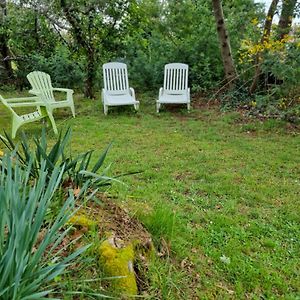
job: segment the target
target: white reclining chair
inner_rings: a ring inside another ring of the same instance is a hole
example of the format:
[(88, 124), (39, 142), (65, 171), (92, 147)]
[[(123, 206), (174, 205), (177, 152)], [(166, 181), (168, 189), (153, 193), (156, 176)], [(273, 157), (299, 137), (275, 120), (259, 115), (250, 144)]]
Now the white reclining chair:
[(158, 114), (161, 104), (187, 104), (188, 112), (190, 109), (190, 88), (188, 88), (188, 65), (179, 63), (166, 64), (164, 70), (164, 82), (163, 86), (159, 91), (159, 95), (156, 108)]
[(127, 68), (126, 64), (122, 63), (115, 62), (111, 62), (103, 65), (103, 71), (104, 87), (102, 90), (102, 100), (104, 108), (104, 114), (107, 115), (109, 106), (134, 105), (135, 110), (138, 110), (139, 106), (139, 102), (135, 98), (135, 93), (133, 88), (129, 87), (128, 80)]

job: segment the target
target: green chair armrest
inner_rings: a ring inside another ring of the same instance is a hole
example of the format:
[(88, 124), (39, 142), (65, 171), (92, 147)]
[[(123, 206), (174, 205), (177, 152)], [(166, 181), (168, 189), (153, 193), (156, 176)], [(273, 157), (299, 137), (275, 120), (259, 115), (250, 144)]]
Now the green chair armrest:
[(40, 91), (31, 89), (31, 90), (28, 91), (29, 93), (34, 95), (38, 95), (42, 94)]
[(20, 103), (8, 103), (8, 106), (11, 107), (33, 107), (42, 106), (46, 106), (44, 102), (24, 102)]
[(22, 97), (18, 98), (8, 98), (4, 100), (8, 103), (15, 103), (30, 102), (34, 103), (38, 101), (39, 99), (39, 97)]
[(63, 92), (72, 93), (73, 95), (74, 91), (72, 89), (62, 88), (53, 88), (53, 91), (59, 91)]

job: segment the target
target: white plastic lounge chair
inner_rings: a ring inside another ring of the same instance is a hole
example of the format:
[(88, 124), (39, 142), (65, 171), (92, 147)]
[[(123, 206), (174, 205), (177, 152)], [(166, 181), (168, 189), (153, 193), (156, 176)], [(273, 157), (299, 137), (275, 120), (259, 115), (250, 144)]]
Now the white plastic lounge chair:
[[(5, 107), (10, 111), (12, 118), (12, 129), (11, 133), (13, 140), (16, 136), (16, 133), (20, 126), (29, 123), (40, 120), (46, 117), (50, 122), (52, 126), (54, 133), (56, 134), (58, 133), (54, 119), (51, 113), (47, 108), (44, 102), (40, 101), (38, 97), (13, 98), (5, 99), (0, 95), (0, 100)], [(21, 115), (16, 112), (13, 108), (22, 108), (24, 107), (34, 107), (35, 109), (33, 112)]]
[[(29, 92), (39, 97), (41, 101), (43, 101), (49, 105), (49, 109), (52, 113), (54, 109), (59, 108), (70, 107), (74, 118), (75, 116), (75, 109), (73, 99), (73, 90), (64, 88), (53, 88), (52, 85), (50, 75), (46, 73), (38, 71), (35, 71), (28, 74), (27, 78), (33, 88)], [(66, 92), (66, 100), (56, 101), (54, 97), (53, 91)]]
[(164, 70), (164, 82), (163, 87), (160, 88), (156, 107), (158, 114), (161, 104), (181, 104), (179, 103), (187, 104), (187, 109), (190, 110), (190, 88), (188, 88), (188, 65), (179, 63), (166, 64)]
[(135, 97), (135, 93), (133, 88), (129, 87), (128, 80), (127, 68), (126, 64), (122, 63), (115, 62), (111, 62), (103, 65), (103, 71), (104, 87), (102, 90), (102, 100), (104, 108), (104, 114), (107, 115), (109, 106), (134, 105), (135, 110), (139, 110), (139, 101), (137, 101)]

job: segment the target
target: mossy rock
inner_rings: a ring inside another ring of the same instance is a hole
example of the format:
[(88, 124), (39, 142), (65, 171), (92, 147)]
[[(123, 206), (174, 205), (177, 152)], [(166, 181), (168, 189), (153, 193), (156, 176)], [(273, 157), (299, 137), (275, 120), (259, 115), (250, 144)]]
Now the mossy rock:
[(101, 244), (99, 248), (100, 262), (103, 267), (105, 272), (108, 276), (115, 277), (119, 277), (121, 278), (116, 278), (111, 281), (116, 292), (121, 295), (126, 296), (133, 296), (137, 295), (138, 291), (135, 275), (133, 267), (134, 259), (135, 255), (134, 250), (132, 243), (120, 248), (115, 245), (112, 238), (106, 240)]
[(83, 212), (78, 212), (71, 217), (68, 222), (70, 224), (79, 226), (86, 227), (90, 229), (94, 228), (97, 226), (97, 222), (87, 217), (86, 214), (82, 213)]
[(139, 292), (144, 290), (143, 284), (147, 279), (146, 275), (148, 263), (156, 253), (152, 241), (151, 236), (138, 220), (129, 216), (127, 212), (114, 203), (110, 199), (102, 198), (102, 205), (94, 204), (90, 205), (88, 211), (83, 208), (79, 209), (70, 219), (68, 223), (77, 226), (84, 227), (84, 230), (95, 230), (99, 238), (102, 242), (98, 243), (94, 243), (90, 250), (92, 254), (98, 257), (101, 268), (107, 277), (114, 277), (107, 282), (112, 289), (115, 295), (124, 299), (135, 297)]

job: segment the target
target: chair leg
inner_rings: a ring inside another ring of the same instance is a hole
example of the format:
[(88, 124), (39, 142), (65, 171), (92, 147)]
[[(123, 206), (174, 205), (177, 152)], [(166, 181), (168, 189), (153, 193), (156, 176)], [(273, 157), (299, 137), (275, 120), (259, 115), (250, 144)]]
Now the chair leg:
[(46, 107), (42, 107), (40, 108), (42, 116), (47, 119), (46, 120), (47, 122), (48, 120), (51, 125), (53, 130), (53, 131), (57, 136), (58, 132), (54, 118), (52, 113), (53, 111)]
[(12, 133), (11, 135), (13, 139), (15, 139), (17, 131), (21, 124), (16, 120), (13, 120), (12, 123)]
[(156, 111), (158, 114), (161, 106), (161, 103), (157, 103), (156, 106)]
[(134, 104), (134, 107), (137, 112), (139, 109), (139, 104)]
[(70, 107), (72, 112), (73, 118), (75, 118), (75, 111), (74, 102), (73, 105), (72, 103)]
[(189, 102), (188, 104), (187, 102), (187, 109), (189, 113), (191, 107)]
[(53, 130), (56, 136), (58, 133), (58, 132), (55, 121), (52, 114), (48, 114), (48, 118), (52, 126)]
[(108, 113), (108, 106), (106, 105), (104, 105), (104, 114), (107, 115)]

